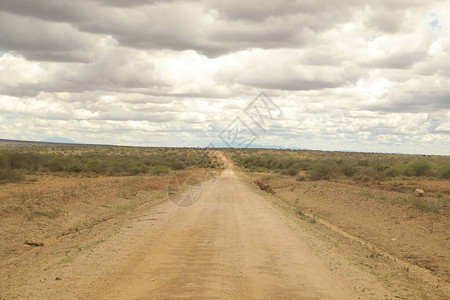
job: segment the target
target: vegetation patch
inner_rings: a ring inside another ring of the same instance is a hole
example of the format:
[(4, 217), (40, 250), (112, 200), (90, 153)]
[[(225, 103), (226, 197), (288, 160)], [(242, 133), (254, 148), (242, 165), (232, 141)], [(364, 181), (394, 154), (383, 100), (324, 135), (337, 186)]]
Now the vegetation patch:
[(388, 178), (395, 178), (424, 177), (446, 179), (450, 179), (450, 158), (445, 156), (428, 156), (385, 154), (355, 153), (346, 153), (319, 151), (264, 150), (258, 149), (252, 149), (244, 150), (229, 150), (232, 154), (232, 159), (235, 163), (251, 172), (269, 172), (276, 173), (286, 176), (297, 176), (300, 172), (305, 179), (314, 180), (327, 180), (339, 178), (351, 178), (357, 181), (363, 182), (378, 181)]
[(148, 148), (114, 147), (103, 147), (88, 146), (69, 149), (65, 148), (57, 149), (44, 148), (30, 149), (0, 149), (0, 183), (21, 181), (25, 180), (25, 175), (52, 174), (84, 174), (88, 176), (96, 175), (119, 176), (146, 174), (157, 175), (166, 174), (173, 170), (182, 170), (190, 168), (215, 168), (221, 165), (217, 157), (205, 150), (195, 149)]

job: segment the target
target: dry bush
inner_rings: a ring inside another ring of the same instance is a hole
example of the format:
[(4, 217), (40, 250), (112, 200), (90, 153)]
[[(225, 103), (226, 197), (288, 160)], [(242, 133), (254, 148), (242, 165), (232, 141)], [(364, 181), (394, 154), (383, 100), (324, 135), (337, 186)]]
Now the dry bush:
[(20, 181), (25, 179), (25, 176), (17, 170), (7, 169), (2, 169), (4, 168), (0, 169), (0, 182), (11, 182)]
[(311, 180), (328, 180), (334, 177), (336, 172), (336, 170), (334, 166), (330, 163), (325, 161), (314, 163), (311, 168), (308, 172), (308, 175)]

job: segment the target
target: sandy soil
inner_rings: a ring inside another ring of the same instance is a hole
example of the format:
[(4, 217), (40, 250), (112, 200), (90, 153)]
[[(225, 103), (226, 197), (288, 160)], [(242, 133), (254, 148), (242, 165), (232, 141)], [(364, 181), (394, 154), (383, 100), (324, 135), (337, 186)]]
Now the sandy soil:
[(230, 167), (214, 180), (203, 183), (201, 198), (191, 207), (178, 207), (167, 201), (156, 206), (149, 195), (149, 201), (130, 211), (95, 226), (85, 234), (63, 236), (47, 246), (33, 248), (18, 259), (1, 264), (0, 297), (5, 299), (22, 298), (38, 299), (49, 298), (72, 299), (165, 299), (170, 298), (227, 299), (445, 299), (448, 295), (439, 287), (431, 286), (401, 267), (319, 224), (304, 221), (269, 195), (250, 188), (237, 177)]
[[(424, 180), (409, 182), (405, 181), (402, 185), (402, 192), (397, 192), (397, 181), (392, 189), (392, 182), (387, 182), (380, 184), (359, 184), (344, 182), (317, 181), (313, 182), (304, 181), (299, 183), (295, 178), (271, 176), (261, 176), (255, 181), (264, 181), (265, 185), (270, 186), (271, 192), (289, 205), (305, 212), (321, 218), (388, 253), (409, 263), (427, 270), (441, 281), (448, 285), (450, 281), (450, 240), (448, 234), (450, 223), (448, 203), (444, 199), (450, 186), (450, 181)], [(439, 213), (423, 211), (413, 207), (408, 201), (414, 198), (413, 193), (416, 187), (425, 188), (427, 195), (419, 199), (431, 203), (444, 201), (445, 205), (440, 209)], [(435, 191), (443, 191), (442, 198), (436, 198)]]
[(151, 199), (156, 197), (155, 204), (163, 202), (164, 195), (163, 191), (170, 177), (97, 177), (93, 178), (41, 176), (38, 181), (27, 184), (2, 184), (0, 192), (0, 235), (4, 242), (0, 246), (0, 261), (6, 259), (12, 259), (31, 250), (32, 246), (23, 243), (28, 240), (33, 240), (48, 244), (65, 235), (82, 233), (95, 225), (108, 220), (135, 208)]

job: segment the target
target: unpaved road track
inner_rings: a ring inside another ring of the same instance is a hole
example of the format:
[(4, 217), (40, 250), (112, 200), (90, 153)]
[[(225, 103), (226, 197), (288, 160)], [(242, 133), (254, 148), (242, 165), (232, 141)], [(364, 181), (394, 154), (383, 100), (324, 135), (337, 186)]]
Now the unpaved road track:
[(185, 209), (172, 221), (163, 234), (153, 238), (149, 235), (147, 243), (134, 255), (92, 296), (107, 299), (114, 297), (139, 299), (154, 298), (193, 298), (211, 299), (215, 298), (294, 299), (349, 299), (356, 298), (304, 245), (301, 234), (290, 226), (274, 208), (264, 199), (248, 189), (244, 184), (240, 182), (232, 170), (228, 169), (214, 181), (204, 185), (202, 196), (196, 205)]

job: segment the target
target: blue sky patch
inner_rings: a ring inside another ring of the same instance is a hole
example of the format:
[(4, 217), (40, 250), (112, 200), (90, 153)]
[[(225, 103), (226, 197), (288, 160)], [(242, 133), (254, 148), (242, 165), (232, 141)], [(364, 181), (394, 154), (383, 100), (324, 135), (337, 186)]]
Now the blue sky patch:
[(431, 13), (430, 15), (432, 19), (430, 23), (429, 23), (431, 27), (435, 30), (439, 30), (441, 29), (441, 25), (439, 21), (438, 15), (435, 13)]

